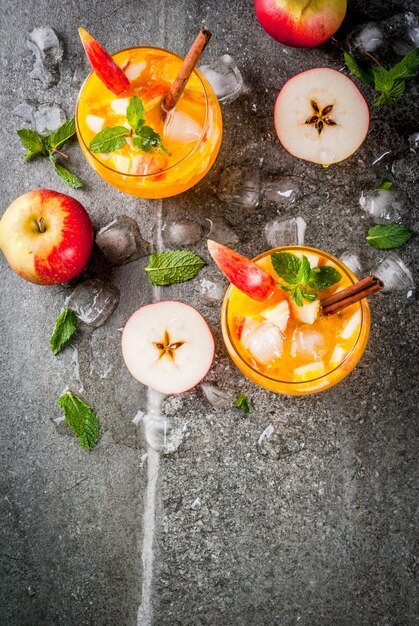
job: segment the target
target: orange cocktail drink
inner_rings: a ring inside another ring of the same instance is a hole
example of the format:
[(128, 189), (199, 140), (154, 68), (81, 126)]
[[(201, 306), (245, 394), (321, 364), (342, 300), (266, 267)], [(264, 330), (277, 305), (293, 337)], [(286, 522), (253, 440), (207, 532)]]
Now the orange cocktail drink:
[[(176, 106), (166, 117), (162, 113), (161, 103), (164, 95), (168, 92), (182, 65), (181, 57), (164, 49), (149, 47), (139, 47), (123, 50), (112, 55), (113, 60), (123, 69), (130, 82), (130, 88), (121, 95), (114, 95), (92, 71), (81, 88), (76, 111), (77, 132), (81, 149), (89, 163), (104, 180), (125, 193), (145, 198), (161, 198), (176, 195), (195, 185), (210, 169), (217, 155), (221, 143), (222, 129), (221, 111), (216, 97), (210, 85), (199, 71), (194, 69)], [(139, 96), (144, 107), (144, 122), (147, 128), (151, 128), (161, 137), (161, 148), (148, 145), (146, 150), (138, 149), (133, 142), (132, 136), (128, 136), (120, 148), (107, 152), (92, 151), (91, 143), (95, 136), (107, 127), (125, 126), (133, 134), (127, 122), (127, 108), (132, 96)]]
[(288, 291), (277, 288), (267, 301), (256, 301), (232, 285), (227, 290), (222, 309), (222, 326), (223, 336), (229, 355), (240, 370), (254, 382), (274, 392), (292, 395), (312, 394), (327, 389), (342, 380), (358, 363), (365, 349), (369, 335), (370, 319), (369, 306), (365, 299), (329, 316), (319, 314), (320, 300), (357, 282), (355, 275), (335, 257), (314, 248), (304, 247), (286, 247), (268, 251), (254, 259), (255, 263), (269, 273), (280, 286), (284, 282), (277, 274), (272, 264), (272, 254), (287, 252), (300, 258), (304, 255), (313, 267), (333, 266), (340, 274), (340, 280), (331, 286), (318, 292), (316, 300), (312, 302), (305, 301), (299, 307)]

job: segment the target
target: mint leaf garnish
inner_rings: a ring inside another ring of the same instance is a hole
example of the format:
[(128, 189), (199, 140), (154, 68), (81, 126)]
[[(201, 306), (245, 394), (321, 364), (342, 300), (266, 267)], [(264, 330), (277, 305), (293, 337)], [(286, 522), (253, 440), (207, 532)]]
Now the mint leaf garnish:
[(419, 48), (416, 48), (411, 51), (397, 64), (388, 70), (377, 63), (377, 65), (364, 65), (355, 60), (353, 56), (346, 52), (344, 54), (345, 62), (351, 73), (367, 83), (373, 85), (375, 90), (380, 94), (378, 98), (372, 105), (377, 106), (384, 104), (391, 106), (405, 93), (405, 80), (415, 76), (419, 67)]
[(399, 247), (408, 241), (412, 237), (413, 231), (406, 227), (400, 224), (395, 223), (393, 224), (379, 224), (369, 229), (367, 237), (367, 241), (370, 246), (380, 249), (390, 249)]
[(30, 129), (19, 129), (17, 133), (23, 145), (27, 151), (24, 158), (26, 160), (33, 156), (41, 154), (47, 154), (47, 151), (40, 136), (37, 132)]
[(65, 308), (57, 318), (53, 332), (50, 339), (50, 343), (53, 354), (56, 355), (60, 352), (63, 346), (75, 333), (77, 329), (77, 314), (73, 311), (71, 309)]
[(392, 182), (387, 180), (377, 187), (377, 190), (385, 190), (389, 191), (394, 189), (394, 186)]
[(242, 392), (236, 399), (234, 403), (235, 406), (242, 409), (245, 413), (249, 414), (251, 407), (250, 401)]
[(325, 289), (340, 281), (342, 276), (339, 271), (330, 266), (315, 267), (311, 268), (308, 258), (304, 254), (301, 260), (295, 255), (291, 253), (275, 253), (271, 255), (272, 265), (279, 277), (286, 281), (288, 284), (279, 284), (279, 287), (284, 291), (288, 292), (290, 299), (294, 300), (297, 306), (304, 306), (304, 299), (311, 303), (317, 298), (317, 294), (309, 289), (308, 287), (317, 291)]
[(35, 156), (42, 155), (48, 156), (57, 174), (63, 181), (67, 185), (74, 188), (83, 186), (83, 182), (60, 163), (56, 162), (55, 157), (58, 155), (68, 160), (68, 156), (64, 154), (58, 149), (75, 134), (76, 130), (74, 117), (62, 124), (57, 130), (48, 132), (43, 136), (30, 129), (21, 129), (17, 131), (23, 145), (27, 150), (24, 156), (24, 160), (26, 161)]
[(169, 285), (186, 281), (195, 277), (205, 264), (203, 260), (191, 251), (183, 250), (176, 250), (157, 253), (150, 256), (148, 266), (144, 268), (148, 276), (149, 282), (155, 285)]
[(78, 437), (80, 442), (81, 447), (89, 450), (93, 448), (98, 439), (100, 427), (98, 419), (94, 410), (71, 391), (68, 391), (60, 397), (58, 401), (58, 405), (64, 414), (66, 421)]
[(122, 147), (126, 143), (126, 139), (130, 134), (130, 130), (123, 126), (116, 126), (114, 127), (106, 127), (93, 138), (90, 143), (90, 150), (95, 153), (109, 153)]
[(130, 98), (126, 113), (127, 120), (129, 124), (135, 132), (139, 128), (144, 124), (144, 106), (142, 100), (136, 95)]
[(315, 267), (311, 268), (310, 280), (308, 281), (308, 285), (314, 289), (318, 290), (322, 290), (327, 288), (337, 283), (341, 280), (341, 275), (339, 271), (335, 268), (330, 266), (323, 266), (319, 267)]

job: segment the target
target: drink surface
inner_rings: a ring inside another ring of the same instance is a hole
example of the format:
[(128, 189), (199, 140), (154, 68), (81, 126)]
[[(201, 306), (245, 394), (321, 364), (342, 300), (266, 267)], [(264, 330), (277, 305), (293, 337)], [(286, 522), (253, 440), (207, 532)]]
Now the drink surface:
[[(128, 193), (145, 197), (164, 197), (177, 194), (192, 186), (208, 171), (216, 157), (221, 140), (221, 112), (216, 98), (205, 78), (194, 70), (178, 103), (165, 119), (162, 114), (161, 103), (164, 94), (168, 92), (177, 75), (182, 64), (182, 58), (162, 49), (141, 47), (124, 50), (113, 55), (114, 60), (125, 72), (130, 80), (130, 89), (121, 96), (114, 96), (92, 72), (81, 89), (77, 109), (77, 125), (80, 144), (87, 159), (94, 168), (107, 182)], [(136, 149), (129, 138), (121, 149), (108, 153), (92, 153), (89, 146), (96, 134), (107, 127), (127, 125), (126, 112), (130, 97), (138, 95), (143, 102), (145, 110), (145, 124), (153, 128), (160, 136), (163, 144), (169, 154), (157, 147), (146, 152)]]
[[(369, 309), (366, 301), (354, 304), (331, 316), (317, 316), (315, 311), (318, 306), (318, 300), (313, 303), (304, 302), (304, 307), (298, 307), (287, 293), (278, 288), (268, 301), (262, 302), (255, 301), (234, 287), (229, 287), (223, 309), (223, 333), (227, 348), (236, 365), (254, 381), (275, 391), (293, 394), (311, 393), (329, 387), (343, 378), (356, 365), (364, 350), (369, 332)], [(272, 267), (271, 252), (286, 251), (301, 256), (305, 253), (312, 266), (330, 265), (342, 273), (340, 282), (328, 288), (318, 292), (318, 298), (322, 299), (352, 284), (356, 279), (348, 269), (332, 257), (318, 250), (307, 248), (285, 248), (268, 252), (255, 262), (266, 271), (279, 283), (283, 282)]]

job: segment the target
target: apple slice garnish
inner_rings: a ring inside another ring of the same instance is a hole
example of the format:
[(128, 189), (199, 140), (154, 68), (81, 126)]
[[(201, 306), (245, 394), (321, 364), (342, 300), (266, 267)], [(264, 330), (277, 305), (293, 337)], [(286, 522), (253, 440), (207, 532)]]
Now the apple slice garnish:
[(125, 73), (115, 62), (107, 51), (83, 28), (78, 28), (79, 34), (88, 59), (95, 73), (104, 85), (115, 95), (119, 95), (125, 92), (130, 86), (130, 82)]
[(193, 307), (177, 301), (163, 301), (141, 307), (133, 313), (125, 325), (122, 336), (122, 353), (127, 368), (138, 381), (164, 394), (178, 394), (193, 388), (205, 377), (213, 362), (215, 346), (212, 334), (203, 316)]
[(366, 101), (351, 79), (338, 71), (328, 68), (315, 68), (296, 75), (285, 83), (277, 98), (274, 115), (276, 132), (284, 148), (296, 157), (326, 166), (346, 159), (356, 151), (365, 139), (369, 126), (369, 110)]
[(245, 257), (227, 247), (212, 240), (208, 240), (208, 249), (213, 259), (221, 271), (234, 286), (254, 300), (261, 301), (265, 301), (274, 293), (276, 286), (274, 279), (256, 264)]

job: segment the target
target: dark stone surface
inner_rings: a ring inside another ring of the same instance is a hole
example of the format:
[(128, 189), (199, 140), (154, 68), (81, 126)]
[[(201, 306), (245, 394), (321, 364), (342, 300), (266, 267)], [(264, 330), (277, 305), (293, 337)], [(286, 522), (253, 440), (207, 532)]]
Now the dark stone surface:
[[(92, 332), (85, 328), (57, 358), (49, 350), (49, 334), (71, 287), (42, 288), (25, 282), (15, 275), (1, 256), (1, 329), (2, 447), (1, 500), (2, 588), (0, 622), (12, 626), (135, 625), (141, 601), (144, 497), (147, 487), (146, 445), (140, 429), (131, 423), (138, 409), (147, 410), (146, 391), (130, 377), (120, 357), (119, 332), (132, 310), (158, 296), (193, 302), (209, 320), (217, 341), (217, 359), (207, 381), (252, 398), (253, 411), (248, 417), (235, 409), (217, 411), (209, 406), (200, 389), (164, 401), (164, 411), (178, 435), (189, 422), (170, 454), (161, 455), (158, 478), (151, 597), (154, 626), (195, 625), (407, 626), (416, 623), (417, 613), (414, 581), (417, 377), (418, 304), (393, 296), (377, 296), (372, 302), (372, 331), (366, 353), (355, 371), (340, 385), (315, 397), (297, 398), (278, 397), (254, 386), (237, 372), (224, 351), (219, 326), (219, 306), (204, 305), (199, 295), (199, 279), (217, 274), (209, 265), (195, 281), (153, 293), (142, 272), (143, 260), (111, 270), (97, 252), (83, 278), (101, 273), (121, 290), (120, 304), (107, 324)], [(112, 51), (140, 43), (162, 46), (183, 54), (202, 23), (214, 32), (205, 60), (230, 52), (242, 71), (247, 90), (233, 103), (223, 107), (224, 140), (213, 170), (191, 191), (163, 202), (133, 199), (107, 186), (85, 162), (75, 142), (69, 147), (72, 169), (86, 181), (85, 189), (70, 192), (88, 209), (97, 230), (122, 213), (137, 220), (143, 237), (156, 244), (159, 225), (175, 216), (197, 220), (207, 233), (210, 219), (227, 218), (240, 237), (240, 251), (251, 256), (263, 250), (263, 227), (278, 211), (264, 204), (247, 214), (220, 201), (214, 193), (221, 171), (231, 163), (258, 169), (263, 180), (283, 175), (298, 177), (299, 190), (295, 203), (280, 209), (282, 215), (302, 215), (307, 223), (306, 242), (337, 254), (346, 249), (360, 251), (368, 270), (382, 254), (363, 243), (367, 225), (358, 207), (359, 193), (381, 183), (394, 156), (407, 149), (407, 135), (418, 130), (417, 85), (412, 80), (400, 105), (392, 109), (373, 109), (369, 136), (355, 156), (326, 170), (295, 159), (281, 148), (274, 131), (272, 113), (277, 91), (288, 77), (314, 66), (343, 67), (341, 52), (331, 42), (315, 50), (284, 49), (264, 33), (255, 19), (252, 3), (195, 2), (158, 0), (113, 4), (102, 2), (31, 3), (2, 1), (1, 181), (3, 210), (20, 194), (41, 186), (67, 192), (45, 159), (24, 165), (16, 129), (23, 125), (13, 111), (23, 100), (58, 104), (71, 116), (78, 92), (69, 84), (78, 65), (87, 71), (76, 29), (81, 24)], [(70, 434), (52, 421), (59, 413), (56, 401), (67, 384), (96, 408), (102, 424), (102, 439), (91, 453), (84, 452)], [(24, 40), (33, 27), (50, 24), (65, 43), (60, 82), (48, 90), (29, 78), (33, 60)], [(415, 6), (415, 2), (374, 2), (352, 2), (347, 23), (360, 20), (361, 13), (375, 20)], [(412, 182), (395, 180), (410, 200), (409, 226), (418, 228), (417, 190)], [(398, 252), (417, 276), (417, 247), (413, 241)], [(257, 446), (259, 436), (272, 423), (283, 435)], [(192, 249), (209, 261), (204, 240)], [(388, 149), (393, 152), (373, 168), (372, 163)], [(362, 84), (363, 93), (371, 104), (374, 93)]]

